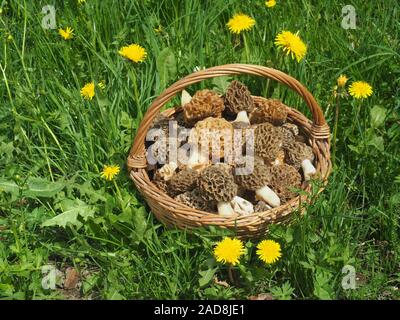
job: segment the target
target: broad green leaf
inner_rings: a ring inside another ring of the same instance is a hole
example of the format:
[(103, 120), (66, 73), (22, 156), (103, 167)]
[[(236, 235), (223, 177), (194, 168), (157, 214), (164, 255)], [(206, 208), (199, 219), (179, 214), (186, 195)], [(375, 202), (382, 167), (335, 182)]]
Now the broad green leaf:
[(0, 192), (9, 192), (14, 194), (19, 192), (19, 188), (17, 184), (14, 181), (3, 178), (0, 178)]
[(42, 178), (33, 177), (28, 179), (27, 184), (27, 189), (22, 192), (24, 196), (33, 198), (38, 197), (53, 197), (65, 187), (66, 183), (62, 180), (60, 180), (53, 182), (47, 180)]
[(228, 76), (220, 76), (222, 77), (217, 77), (212, 79), (212, 83), (213, 89), (217, 92), (221, 94), (225, 93), (226, 90), (230, 84), (232, 78)]
[(385, 108), (378, 106), (374, 106), (371, 110), (370, 114), (371, 116), (371, 125), (376, 128), (384, 124), (386, 118), (387, 112)]
[(333, 289), (331, 286), (331, 282), (332, 276), (329, 272), (322, 270), (317, 270), (315, 275), (314, 286), (314, 295), (320, 299), (325, 300), (331, 300), (333, 297)]
[[(22, 192), (22, 196), (30, 198), (43, 197), (53, 197), (64, 188), (66, 184), (65, 181), (61, 180), (54, 182), (49, 181), (46, 179), (35, 177), (29, 177), (24, 187)], [(2, 191), (9, 192), (13, 194), (17, 194), (19, 192), (20, 188), (14, 181), (5, 179), (6, 178), (0, 178), (0, 190)]]
[(367, 142), (367, 145), (373, 146), (377, 148), (379, 151), (383, 152), (384, 150), (384, 141), (383, 137), (374, 135), (374, 136), (370, 137), (372, 138)]
[(167, 47), (161, 51), (157, 59), (156, 64), (160, 79), (160, 86), (161, 88), (165, 88), (167, 86), (168, 82), (174, 79), (175, 79), (177, 72), (177, 66), (176, 59), (174, 53), (172, 49)]
[(203, 287), (210, 283), (213, 278), (213, 277), (218, 269), (219, 268), (210, 268), (210, 269), (203, 271), (199, 271), (199, 273), (201, 276), (200, 280), (199, 278), (199, 283), (200, 287)]
[(134, 210), (133, 215), (133, 221), (135, 229), (135, 232), (139, 240), (142, 239), (147, 228), (147, 213), (145, 209), (145, 207), (141, 207), (138, 209)]
[(82, 222), (77, 218), (81, 217), (85, 221), (90, 217), (94, 217), (95, 209), (84, 202), (78, 199), (73, 200), (69, 199), (66, 199), (57, 205), (58, 208), (62, 210), (62, 213), (42, 223), (42, 227), (51, 226), (57, 226), (65, 228), (69, 224), (75, 226), (79, 228), (82, 226)]

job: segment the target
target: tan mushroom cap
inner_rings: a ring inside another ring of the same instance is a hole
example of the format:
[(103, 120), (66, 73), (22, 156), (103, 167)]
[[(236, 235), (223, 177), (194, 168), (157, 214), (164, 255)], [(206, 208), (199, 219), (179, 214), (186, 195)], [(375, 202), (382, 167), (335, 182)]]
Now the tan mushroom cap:
[[(191, 135), (190, 142), (199, 144), (200, 148), (208, 147), (209, 155), (210, 157), (214, 156), (215, 157), (220, 158), (224, 157), (224, 153), (225, 147), (229, 143), (231, 146), (233, 143), (233, 128), (231, 123), (226, 120), (222, 118), (215, 118), (210, 117), (198, 122), (194, 128), (193, 134)], [(219, 145), (219, 153), (213, 146)]]
[(232, 200), (237, 193), (238, 187), (235, 182), (232, 174), (227, 170), (225, 166), (214, 165), (205, 169), (200, 173), (199, 182), (199, 190), (202, 198), (206, 201), (227, 202)]
[(286, 122), (288, 114), (288, 107), (279, 100), (275, 99), (267, 99), (260, 102), (256, 102), (254, 111), (250, 115), (250, 122), (253, 124), (260, 123), (269, 122), (275, 125), (280, 125)]
[(280, 128), (282, 132), (283, 140), (283, 147), (288, 145), (294, 141), (295, 141), (295, 137), (298, 136), (299, 132), (299, 128), (294, 124), (290, 123), (284, 123)]
[(283, 139), (282, 130), (279, 128), (274, 126), (269, 123), (264, 123), (257, 126), (255, 130), (255, 154), (263, 158), (268, 162), (274, 161), (277, 157), (281, 148), (283, 143)]
[(301, 165), (302, 161), (306, 159), (310, 160), (311, 162), (314, 160), (314, 156), (313, 149), (309, 146), (304, 143), (295, 141), (285, 146), (284, 148), (286, 152), (286, 162), (291, 165), (298, 169), (302, 166)]
[(227, 89), (224, 99), (227, 110), (230, 114), (236, 114), (241, 111), (245, 111), (248, 113), (252, 112), (254, 108), (254, 101), (248, 88), (242, 83), (238, 81), (233, 80)]
[(191, 101), (183, 106), (183, 115), (185, 123), (190, 126), (195, 124), (198, 121), (204, 119), (208, 117), (221, 117), (222, 112), (225, 108), (224, 104), (224, 100), (215, 92), (211, 90), (205, 89), (196, 92)]
[(169, 194), (176, 195), (183, 193), (187, 191), (190, 191), (197, 187), (199, 174), (197, 171), (188, 168), (183, 170), (182, 170), (172, 176), (171, 178), (168, 182), (168, 189)]
[(297, 194), (290, 189), (295, 188), (300, 188), (302, 182), (302, 178), (299, 172), (294, 167), (287, 164), (283, 164), (281, 165), (273, 166), (269, 167), (270, 172), (271, 176), (270, 186), (278, 195), (282, 202), (285, 202), (295, 197)]
[(245, 174), (235, 174), (235, 180), (237, 184), (245, 189), (255, 191), (269, 184), (271, 179), (271, 175), (268, 167), (264, 163), (259, 160), (254, 160), (254, 166), (252, 172)]
[(183, 193), (178, 195), (174, 198), (175, 200), (188, 206), (202, 211), (211, 212), (215, 212), (216, 208), (215, 203), (211, 202), (208, 202), (204, 201), (200, 194), (200, 192), (198, 188), (196, 188), (191, 191), (187, 191)]

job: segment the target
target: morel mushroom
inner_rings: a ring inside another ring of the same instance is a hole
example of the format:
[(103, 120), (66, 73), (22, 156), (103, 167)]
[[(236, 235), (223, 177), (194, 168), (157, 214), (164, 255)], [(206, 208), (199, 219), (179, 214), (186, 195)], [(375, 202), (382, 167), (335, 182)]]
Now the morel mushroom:
[(281, 128), (283, 139), (283, 147), (286, 146), (287, 146), (294, 141), (295, 141), (295, 137), (298, 136), (299, 132), (299, 131), (298, 127), (294, 124), (290, 123), (286, 123), (281, 126)]
[(205, 202), (201, 196), (198, 188), (196, 188), (191, 191), (187, 191), (183, 193), (178, 195), (174, 198), (175, 200), (195, 209), (208, 212), (215, 212), (216, 208), (212, 206), (213, 202)]
[[(225, 147), (232, 144), (233, 132), (233, 128), (231, 124), (226, 120), (222, 118), (215, 118), (210, 117), (198, 122), (192, 131), (192, 133), (189, 138), (189, 142), (199, 145), (202, 150), (199, 152), (208, 153), (210, 157), (219, 158), (217, 159), (224, 157), (224, 153)], [(219, 146), (219, 149), (214, 147)]]
[(250, 116), (250, 120), (252, 124), (262, 123), (265, 122), (269, 122), (275, 125), (281, 125), (286, 122), (287, 117), (288, 113), (288, 107), (279, 100), (275, 99), (268, 99), (266, 100), (262, 100), (261, 102), (257, 102), (255, 108)]
[(243, 172), (245, 174), (240, 174), (241, 172), (237, 172), (235, 179), (237, 184), (245, 189), (255, 191), (256, 195), (256, 198), (260, 199), (266, 202), (273, 207), (277, 207), (280, 206), (280, 199), (276, 193), (268, 186), (271, 182), (271, 176), (269, 168), (258, 161), (254, 161), (254, 167), (252, 172)]
[(292, 189), (296, 188), (300, 188), (302, 180), (300, 173), (294, 167), (287, 164), (282, 164), (284, 165), (280, 165), (269, 167), (270, 172), (271, 176), (271, 181), (270, 185), (278, 195), (283, 203), (295, 197), (296, 193)]
[(252, 112), (254, 108), (254, 101), (248, 88), (242, 83), (238, 81), (234, 80), (227, 89), (226, 93), (224, 97), (226, 109), (231, 115), (237, 115), (234, 122), (241, 122), (245, 123), (250, 124), (248, 113)]
[(196, 187), (197, 187), (199, 175), (197, 171), (190, 169), (184, 169), (173, 175), (168, 181), (168, 185), (170, 194), (175, 195), (181, 194), (187, 191), (191, 191)]
[(268, 162), (273, 162), (277, 158), (282, 146), (283, 142), (282, 130), (268, 123), (264, 123), (257, 126), (255, 130), (255, 154), (263, 158)]
[(198, 121), (204, 119), (208, 117), (221, 117), (222, 112), (225, 108), (224, 101), (216, 92), (206, 89), (196, 92), (189, 103), (186, 103), (183, 107), (183, 113), (184, 119), (187, 125), (193, 125)]
[(306, 181), (310, 180), (311, 176), (316, 173), (316, 169), (311, 162), (314, 160), (314, 156), (312, 148), (304, 143), (295, 141), (286, 146), (285, 145), (286, 155), (286, 162), (291, 165), (292, 165), (297, 169), (302, 167), (304, 177)]
[(224, 166), (220, 165), (214, 165), (205, 169), (200, 173), (199, 182), (199, 189), (202, 198), (206, 201), (213, 201), (217, 202), (218, 213), (223, 216), (230, 216), (234, 215), (234, 211), (230, 203), (231, 200), (236, 196), (238, 188), (234, 180), (233, 176)]

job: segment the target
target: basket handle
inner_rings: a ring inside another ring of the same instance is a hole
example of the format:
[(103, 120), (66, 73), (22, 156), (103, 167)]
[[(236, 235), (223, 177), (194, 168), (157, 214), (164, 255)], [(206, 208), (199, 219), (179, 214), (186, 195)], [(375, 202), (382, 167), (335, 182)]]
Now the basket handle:
[(141, 122), (130, 151), (127, 164), (129, 170), (136, 168), (145, 168), (146, 164), (144, 143), (147, 132), (150, 127), (153, 120), (159, 112), (162, 107), (174, 96), (188, 86), (210, 78), (221, 76), (235, 75), (242, 74), (247, 74), (260, 76), (274, 80), (286, 85), (300, 95), (306, 103), (312, 113), (313, 121), (311, 132), (314, 139), (329, 139), (330, 131), (320, 107), (313, 96), (299, 81), (283, 72), (275, 69), (257, 65), (243, 64), (228, 64), (225, 65), (213, 67), (193, 73), (176, 82), (168, 88), (159, 96), (154, 100)]

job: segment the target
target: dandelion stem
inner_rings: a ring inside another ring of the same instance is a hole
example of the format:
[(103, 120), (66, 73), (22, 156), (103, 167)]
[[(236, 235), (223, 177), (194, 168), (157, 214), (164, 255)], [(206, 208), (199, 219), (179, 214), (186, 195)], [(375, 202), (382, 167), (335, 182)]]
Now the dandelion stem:
[(338, 92), (336, 99), (336, 105), (334, 122), (333, 139), (332, 154), (333, 164), (335, 161), (336, 153), (336, 149), (337, 133), (339, 116), (340, 108), (340, 92)]
[(230, 264), (228, 267), (228, 274), (230, 282), (234, 285), (235, 285), (235, 280), (233, 276), (233, 272), (232, 267)]
[(246, 58), (246, 62), (250, 62), (249, 50), (245, 34), (243, 34), (243, 39), (245, 51)]

